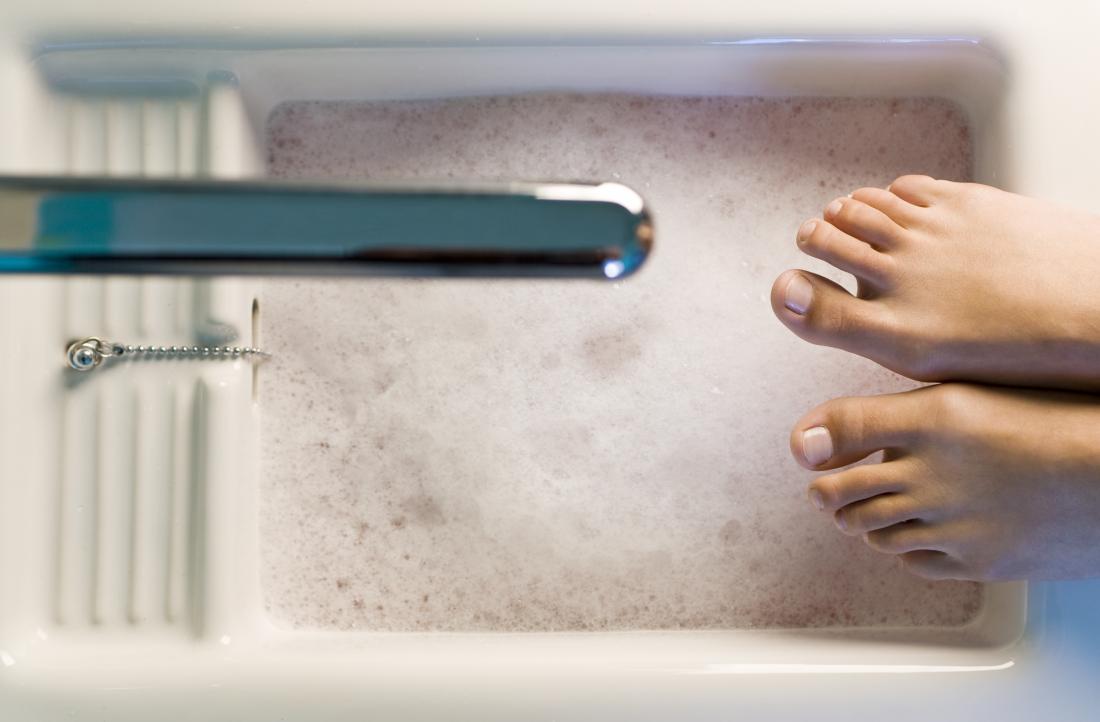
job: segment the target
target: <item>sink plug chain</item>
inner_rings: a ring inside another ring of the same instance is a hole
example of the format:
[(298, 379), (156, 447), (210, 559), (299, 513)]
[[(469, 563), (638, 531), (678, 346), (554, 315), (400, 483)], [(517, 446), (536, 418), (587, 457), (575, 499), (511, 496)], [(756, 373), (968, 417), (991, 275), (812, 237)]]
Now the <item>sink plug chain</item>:
[(89, 371), (99, 366), (108, 358), (186, 359), (214, 359), (227, 360), (241, 358), (257, 361), (265, 360), (270, 354), (257, 348), (247, 347), (213, 346), (174, 346), (128, 345), (107, 341), (97, 337), (89, 337), (72, 342), (67, 349), (68, 366), (77, 371)]

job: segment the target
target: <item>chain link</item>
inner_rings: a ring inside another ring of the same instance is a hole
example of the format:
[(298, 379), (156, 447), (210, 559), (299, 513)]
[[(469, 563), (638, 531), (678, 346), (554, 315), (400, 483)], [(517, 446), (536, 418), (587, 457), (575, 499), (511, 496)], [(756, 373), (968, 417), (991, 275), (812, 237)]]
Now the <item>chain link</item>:
[(97, 337), (88, 337), (73, 342), (67, 349), (67, 356), (69, 367), (77, 371), (88, 371), (100, 366), (105, 359), (130, 357), (134, 358), (179, 359), (226, 359), (247, 358), (251, 360), (265, 360), (270, 354), (257, 348), (233, 346), (176, 346), (130, 345), (107, 341)]

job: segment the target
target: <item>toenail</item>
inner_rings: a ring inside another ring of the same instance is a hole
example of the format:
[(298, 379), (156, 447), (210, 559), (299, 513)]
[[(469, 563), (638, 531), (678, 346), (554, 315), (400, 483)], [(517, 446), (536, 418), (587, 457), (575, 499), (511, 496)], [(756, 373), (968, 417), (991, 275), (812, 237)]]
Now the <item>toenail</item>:
[(809, 498), (813, 504), (819, 511), (824, 510), (825, 503), (824, 502), (824, 498), (820, 491), (812, 488), (809, 492)]
[(848, 526), (846, 520), (842, 514), (838, 514), (835, 518), (835, 523), (838, 528), (842, 531), (848, 531)]
[(809, 281), (800, 274), (795, 274), (790, 280), (787, 285), (784, 292), (785, 299), (784, 303), (786, 308), (799, 315), (803, 315), (807, 312), (813, 297), (813, 288)]
[(826, 209), (826, 216), (834, 216), (838, 214), (842, 208), (842, 204), (841, 200), (837, 199), (828, 205)]
[(817, 222), (814, 220), (807, 220), (800, 228), (798, 232), (797, 237), (800, 242), (805, 242), (816, 229)]
[(833, 444), (829, 430), (821, 425), (805, 430), (802, 435), (802, 449), (805, 460), (812, 466), (816, 466), (830, 459), (833, 454)]

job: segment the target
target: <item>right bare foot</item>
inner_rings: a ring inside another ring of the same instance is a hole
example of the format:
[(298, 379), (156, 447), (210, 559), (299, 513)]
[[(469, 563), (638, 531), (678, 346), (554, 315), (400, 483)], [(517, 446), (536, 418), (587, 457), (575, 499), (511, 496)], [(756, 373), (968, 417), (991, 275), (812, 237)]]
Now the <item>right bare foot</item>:
[(813, 343), (838, 347), (869, 358), (901, 374), (923, 381), (970, 380), (1002, 384), (1100, 390), (1100, 217), (981, 185), (938, 180), (925, 176), (903, 176), (886, 189), (863, 188), (828, 205), (823, 218), (806, 221), (798, 232), (798, 245), (804, 251), (858, 277), (856, 297), (824, 277), (795, 269), (781, 274), (772, 287), (772, 305), (777, 317), (796, 334)]

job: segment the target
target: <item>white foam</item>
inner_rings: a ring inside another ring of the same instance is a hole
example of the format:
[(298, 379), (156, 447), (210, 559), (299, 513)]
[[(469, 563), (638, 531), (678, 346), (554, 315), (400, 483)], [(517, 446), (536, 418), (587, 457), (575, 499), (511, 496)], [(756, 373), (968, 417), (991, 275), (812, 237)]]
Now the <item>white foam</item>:
[(276, 622), (290, 626), (403, 630), (511, 630), (960, 624), (973, 617), (982, 599), (978, 585), (919, 581), (833, 527), (804, 497), (810, 475), (792, 462), (786, 445), (790, 426), (805, 410), (832, 396), (896, 390), (910, 385), (864, 360), (800, 342), (774, 319), (767, 300), (771, 280), (786, 267), (798, 266), (843, 278), (796, 252), (794, 230), (834, 197), (911, 172), (963, 179), (970, 169), (969, 137), (960, 111), (937, 100), (784, 100), (557, 95), (398, 103), (293, 103), (278, 108), (269, 121), (269, 170), (276, 177), (369, 178), (587, 179), (623, 182), (644, 194), (656, 213), (656, 252), (640, 275), (615, 283), (555, 281), (268, 281), (264, 289), (264, 342), (276, 355), (262, 372), (264, 478), (262, 499), (263, 581), (268, 609)]

